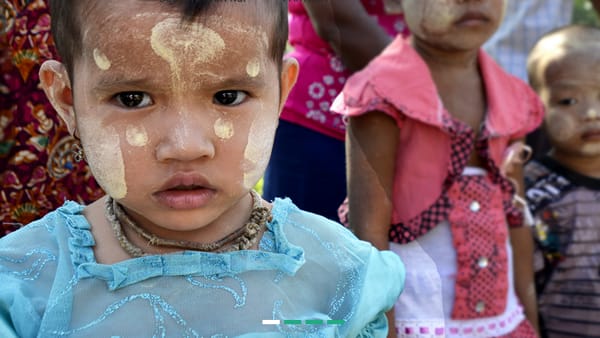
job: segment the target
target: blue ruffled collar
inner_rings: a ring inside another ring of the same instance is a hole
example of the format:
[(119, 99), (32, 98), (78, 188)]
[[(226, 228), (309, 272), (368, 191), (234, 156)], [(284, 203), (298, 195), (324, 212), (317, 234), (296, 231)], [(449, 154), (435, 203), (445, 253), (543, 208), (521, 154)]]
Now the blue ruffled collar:
[(62, 215), (71, 234), (68, 244), (77, 279), (94, 278), (105, 280), (110, 290), (115, 290), (150, 278), (164, 276), (186, 276), (190, 275), (213, 276), (227, 276), (239, 274), (248, 271), (271, 270), (278, 270), (288, 275), (294, 275), (305, 262), (304, 251), (301, 247), (291, 244), (288, 240), (282, 228), (287, 222), (288, 212), (299, 209), (288, 199), (276, 199), (273, 204), (273, 221), (267, 224), (267, 230), (259, 243), (260, 250), (248, 250), (225, 253), (211, 253), (191, 251), (164, 255), (154, 255), (131, 259), (110, 265), (97, 263), (93, 250), (95, 242), (90, 225), (82, 213), (85, 207), (71, 200), (56, 210)]

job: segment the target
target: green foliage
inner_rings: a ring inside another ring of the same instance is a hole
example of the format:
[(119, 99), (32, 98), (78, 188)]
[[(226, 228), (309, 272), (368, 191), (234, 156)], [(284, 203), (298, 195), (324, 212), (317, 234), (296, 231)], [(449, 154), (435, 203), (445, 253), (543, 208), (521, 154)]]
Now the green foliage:
[[(589, 0), (575, 0), (574, 10), (573, 15), (573, 23), (583, 24), (597, 26), (595, 27), (600, 27), (600, 21), (596, 12), (594, 8)], [(546, 0), (549, 1), (554, 1), (552, 0)]]

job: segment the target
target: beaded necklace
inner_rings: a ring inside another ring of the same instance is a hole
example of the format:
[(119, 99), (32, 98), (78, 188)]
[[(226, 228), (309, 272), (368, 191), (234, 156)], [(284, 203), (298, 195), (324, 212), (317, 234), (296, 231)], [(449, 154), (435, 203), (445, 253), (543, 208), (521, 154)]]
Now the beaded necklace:
[(109, 196), (106, 201), (106, 215), (121, 246), (127, 253), (133, 257), (141, 257), (148, 254), (129, 240), (123, 232), (122, 225), (131, 228), (134, 232), (147, 241), (150, 246), (161, 247), (178, 248), (184, 250), (191, 250), (207, 252), (226, 252), (242, 250), (248, 250), (257, 242), (260, 231), (266, 224), (272, 220), (272, 216), (270, 210), (262, 205), (262, 200), (256, 191), (252, 190), (250, 191), (253, 201), (253, 206), (251, 214), (247, 223), (243, 226), (224, 237), (212, 243), (201, 243), (189, 241), (165, 239), (148, 232), (139, 226), (130, 218), (119, 204), (114, 199)]

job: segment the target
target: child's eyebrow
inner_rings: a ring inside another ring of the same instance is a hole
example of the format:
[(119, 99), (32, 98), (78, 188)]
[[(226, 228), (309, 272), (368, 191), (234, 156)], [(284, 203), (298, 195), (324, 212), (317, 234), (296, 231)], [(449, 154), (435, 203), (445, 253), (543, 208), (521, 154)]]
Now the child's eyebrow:
[(267, 85), (266, 80), (264, 76), (260, 75), (253, 77), (246, 75), (241, 75), (237, 76), (225, 77), (215, 81), (210, 81), (208, 84), (204, 85), (201, 84), (200, 87), (207, 88), (219, 89), (234, 88), (261, 88)]
[[(150, 88), (166, 90), (170, 87), (171, 81), (157, 81), (151, 77), (129, 78), (124, 77), (117, 74), (105, 74), (99, 78), (93, 89), (94, 92), (99, 93), (111, 92), (117, 90), (146, 90)], [(259, 74), (258, 76), (252, 77), (248, 75), (236, 75), (227, 77), (217, 78), (213, 76), (195, 82), (192, 86), (191, 90), (217, 91), (221, 90), (230, 89), (263, 88), (268, 84), (263, 74)]]
[(149, 78), (145, 77), (135, 78), (128, 78), (121, 76), (117, 74), (107, 74), (100, 77), (92, 91), (101, 93), (107, 91), (112, 91), (116, 89), (128, 89), (137, 88), (142, 89), (147, 88), (150, 86), (156, 87), (157, 86), (164, 86), (163, 84), (153, 81)]

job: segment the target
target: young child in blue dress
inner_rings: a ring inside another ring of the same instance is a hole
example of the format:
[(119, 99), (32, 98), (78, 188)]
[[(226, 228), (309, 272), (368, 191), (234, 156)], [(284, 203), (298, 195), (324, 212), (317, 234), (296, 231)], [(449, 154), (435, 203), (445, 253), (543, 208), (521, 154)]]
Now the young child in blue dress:
[(404, 274), (402, 262), (392, 252), (380, 252), (336, 223), (300, 210), (288, 199), (266, 203), (252, 189), (267, 165), (279, 114), (299, 70), (296, 61), (282, 58), (287, 34), (286, 1), (98, 0), (52, 0), (51, 5), (53, 32), (63, 63), (48, 60), (40, 70), (41, 85), (73, 135), (81, 141), (76, 157), (86, 160), (107, 195), (87, 207), (68, 201), (61, 208), (0, 240), (0, 337), (15, 337), (383, 337), (388, 333), (385, 312), (392, 307), (402, 288), (402, 279), (386, 277)]

